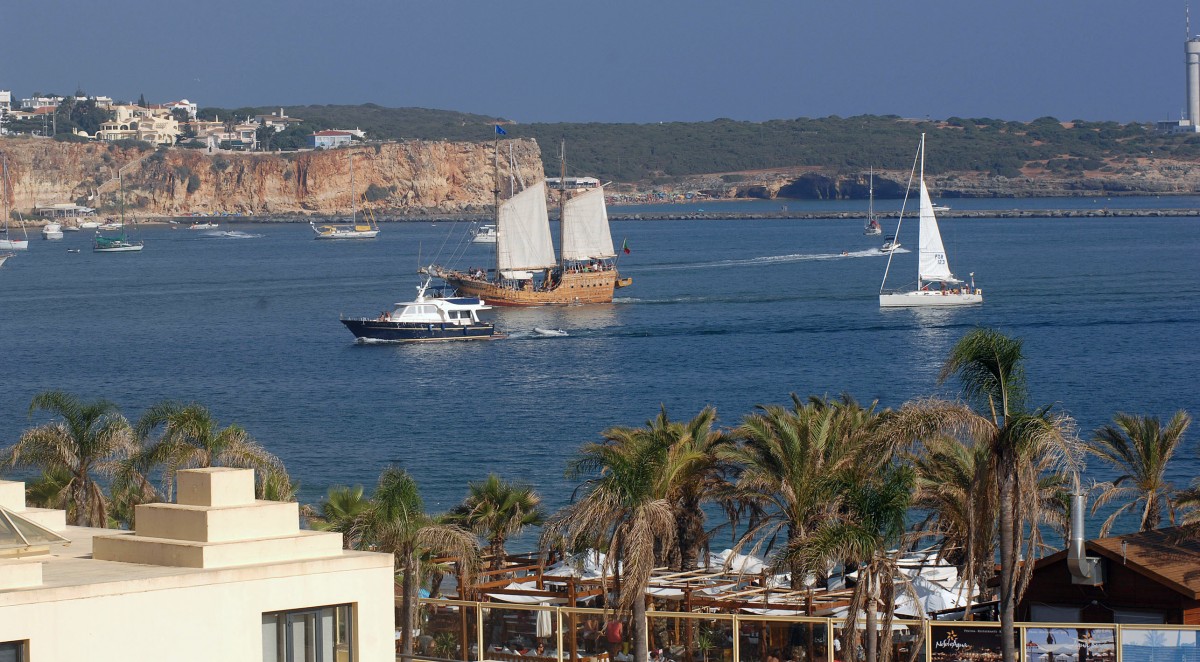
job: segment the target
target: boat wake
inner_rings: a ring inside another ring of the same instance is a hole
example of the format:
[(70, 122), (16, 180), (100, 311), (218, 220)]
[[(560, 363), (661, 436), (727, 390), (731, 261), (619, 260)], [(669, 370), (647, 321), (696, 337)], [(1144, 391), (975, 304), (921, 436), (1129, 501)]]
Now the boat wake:
[(208, 231), (202, 236), (214, 238), (243, 239), (260, 238), (264, 235), (260, 234), (255, 234), (238, 231)]
[[(681, 270), (757, 266), (764, 266), (797, 262), (824, 261), (863, 258), (886, 257), (887, 253), (881, 251), (877, 248), (837, 253), (794, 254), (737, 259), (681, 264), (639, 267), (639, 271), (670, 270)], [(907, 249), (902, 247), (895, 250), (897, 254), (911, 252)]]
[(514, 331), (507, 334), (508, 339), (539, 339), (548, 338), (569, 337), (569, 333), (560, 329), (553, 329), (536, 327), (530, 331)]

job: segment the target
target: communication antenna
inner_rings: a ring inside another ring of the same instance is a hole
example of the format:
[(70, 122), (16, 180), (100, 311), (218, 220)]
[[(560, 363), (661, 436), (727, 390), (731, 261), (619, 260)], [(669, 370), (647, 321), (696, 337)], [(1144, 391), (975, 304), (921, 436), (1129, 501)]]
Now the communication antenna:
[(1185, 40), (1191, 40), (1192, 34), (1190, 31), (1190, 3), (1185, 3), (1185, 32), (1186, 30)]

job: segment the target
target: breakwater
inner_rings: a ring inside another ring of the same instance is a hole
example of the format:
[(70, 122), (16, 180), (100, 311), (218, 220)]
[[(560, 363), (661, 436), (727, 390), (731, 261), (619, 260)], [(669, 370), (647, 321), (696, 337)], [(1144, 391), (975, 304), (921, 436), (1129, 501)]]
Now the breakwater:
[[(958, 210), (938, 213), (940, 219), (1026, 219), (1137, 218), (1200, 217), (1200, 208), (1144, 208), (1140, 209), (1020, 209), (994, 210)], [(609, 207), (609, 218), (614, 221), (743, 220), (825, 220), (832, 219), (865, 220), (868, 213), (864, 210), (832, 211), (828, 210), (800, 211), (697, 211), (693, 210), (636, 212), (621, 212), (619, 207)], [(138, 223), (184, 225), (203, 220), (221, 223), (320, 223), (345, 217), (336, 215), (238, 215), (203, 217), (188, 216), (139, 218)], [(421, 213), (377, 216), (376, 220), (385, 223), (494, 222), (492, 213)], [(22, 224), (28, 227), (40, 227), (45, 221), (26, 221)], [(895, 218), (895, 212), (876, 214), (881, 219)], [(915, 218), (916, 214), (906, 214), (906, 217)], [(19, 228), (22, 223), (14, 223)]]
[[(1200, 217), (1200, 209), (1113, 209), (1099, 210), (1077, 209), (1011, 209), (1007, 210), (965, 210), (938, 213), (940, 218), (981, 219), (995, 218), (1006, 219), (1037, 218), (1093, 218), (1166, 217)], [(867, 211), (788, 211), (766, 212), (658, 212), (624, 213), (610, 211), (610, 220), (720, 220), (785, 219), (802, 220), (853, 219), (866, 220)], [(894, 218), (895, 214), (876, 214), (881, 218)]]

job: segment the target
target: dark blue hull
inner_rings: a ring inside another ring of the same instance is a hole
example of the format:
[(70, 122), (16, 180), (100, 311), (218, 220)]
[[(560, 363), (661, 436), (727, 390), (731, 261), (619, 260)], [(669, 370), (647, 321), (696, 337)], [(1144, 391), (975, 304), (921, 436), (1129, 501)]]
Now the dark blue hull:
[(411, 342), (465, 340), (488, 340), (498, 337), (493, 324), (477, 324), (464, 326), (447, 324), (423, 324), (405, 323), (364, 319), (341, 319), (342, 323), (360, 340), (387, 342)]

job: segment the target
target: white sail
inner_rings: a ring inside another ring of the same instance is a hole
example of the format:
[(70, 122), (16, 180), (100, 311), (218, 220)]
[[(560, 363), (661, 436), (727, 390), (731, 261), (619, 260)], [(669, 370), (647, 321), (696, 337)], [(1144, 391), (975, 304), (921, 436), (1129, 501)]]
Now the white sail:
[(497, 268), (503, 272), (537, 269), (555, 266), (557, 262), (554, 255), (546, 204), (546, 191), (544, 182), (539, 182), (502, 203), (498, 211), (497, 228)]
[(937, 222), (923, 177), (920, 181), (919, 273), (919, 279), (924, 282), (957, 282), (950, 270)]
[(603, 191), (600, 187), (586, 192), (570, 199), (564, 204), (562, 230), (563, 234), (562, 251), (564, 260), (584, 260), (614, 257), (616, 255), (613, 247)]

